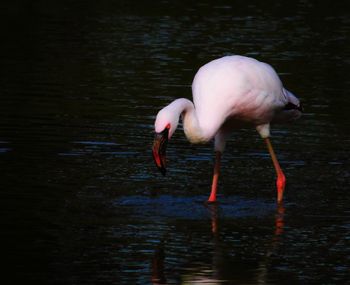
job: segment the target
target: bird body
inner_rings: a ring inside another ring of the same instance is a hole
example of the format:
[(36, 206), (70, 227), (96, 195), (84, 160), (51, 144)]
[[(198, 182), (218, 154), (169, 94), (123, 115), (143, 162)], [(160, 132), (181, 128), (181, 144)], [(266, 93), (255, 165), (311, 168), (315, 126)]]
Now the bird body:
[(211, 106), (217, 106), (212, 104), (219, 103), (217, 110), (211, 109), (214, 111), (219, 111), (224, 119), (234, 116), (239, 120), (243, 120), (255, 124), (262, 124), (270, 122), (275, 111), (283, 106), (287, 103), (288, 99), (285, 94), (286, 93), (278, 76), (273, 68), (269, 65), (251, 58), (240, 56), (227, 56), (208, 63), (199, 69), (195, 77), (192, 86), (194, 103), (198, 108), (197, 112), (199, 116), (206, 116), (210, 110), (204, 107)]
[[(223, 122), (229, 118), (235, 118), (235, 120), (243, 121), (258, 125), (268, 123), (271, 119), (275, 108), (283, 106), (285, 99), (282, 95), (282, 85), (277, 75), (271, 67), (254, 59), (238, 56), (228, 56), (212, 61), (200, 68), (195, 77), (192, 86), (193, 98), (197, 113), (198, 118), (204, 128), (214, 128), (222, 125)], [(212, 121), (210, 118), (216, 118)]]
[[(234, 128), (242, 126), (254, 126), (264, 140), (270, 137), (270, 122), (282, 122), (297, 119), (301, 114), (301, 108), (299, 100), (290, 92), (283, 87), (282, 83), (274, 69), (269, 65), (252, 58), (237, 56), (227, 56), (211, 61), (200, 68), (196, 74), (192, 83), (193, 103), (187, 99), (181, 98), (174, 101), (158, 112), (155, 124), (155, 130), (158, 134), (167, 129), (167, 139), (171, 138), (177, 127), (180, 115), (182, 116), (185, 135), (191, 143), (205, 143), (215, 137), (215, 151), (222, 153), (224, 151), (227, 138)], [(153, 154), (156, 159), (157, 154), (154, 150)], [(273, 149), (269, 147), (270, 155)]]

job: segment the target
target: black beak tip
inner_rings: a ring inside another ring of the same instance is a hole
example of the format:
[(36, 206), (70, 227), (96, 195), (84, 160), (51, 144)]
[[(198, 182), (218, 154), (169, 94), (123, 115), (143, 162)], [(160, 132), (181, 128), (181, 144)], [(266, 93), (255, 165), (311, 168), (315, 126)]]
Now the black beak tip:
[(166, 176), (166, 168), (162, 167), (158, 169), (160, 170), (160, 171), (163, 176)]

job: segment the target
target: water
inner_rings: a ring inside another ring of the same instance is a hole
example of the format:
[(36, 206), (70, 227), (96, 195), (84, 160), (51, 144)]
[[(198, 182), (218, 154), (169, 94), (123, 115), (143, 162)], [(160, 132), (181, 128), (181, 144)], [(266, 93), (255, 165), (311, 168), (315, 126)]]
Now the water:
[[(152, 4), (141, 1), (130, 3), (102, 1), (88, 4), (84, 1), (34, 1), (16, 1), (1, 8), (2, 30), (0, 84), (0, 130), (2, 255), (6, 274), (1, 277), (1, 284), (14, 284), (21, 281), (34, 281), (38, 284), (264, 284), (307, 284), (319, 282), (326, 284), (343, 284), (350, 279), (349, 142), (348, 97), (350, 56), (349, 47), (350, 17), (343, 1), (305, 1), (279, 5), (272, 1), (213, 1), (209, 4), (192, 1), (161, 2)], [(284, 207), (276, 207), (274, 171), (263, 142), (253, 130), (239, 130), (233, 134), (223, 158), (223, 165), (218, 206), (203, 204), (209, 194), (213, 155), (212, 145), (190, 146), (181, 130), (176, 133), (168, 148), (168, 175), (165, 179), (157, 172), (151, 157), (153, 123), (156, 111), (177, 97), (191, 98), (190, 85), (196, 70), (209, 60), (228, 54), (243, 54), (268, 62), (276, 68), (285, 85), (302, 99), (306, 112), (295, 125), (274, 125), (272, 141), (287, 178)]]

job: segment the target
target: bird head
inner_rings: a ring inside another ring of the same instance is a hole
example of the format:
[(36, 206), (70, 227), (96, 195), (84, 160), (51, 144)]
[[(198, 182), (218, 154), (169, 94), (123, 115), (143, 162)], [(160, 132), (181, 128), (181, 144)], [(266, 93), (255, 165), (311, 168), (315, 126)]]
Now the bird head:
[(165, 128), (160, 132), (156, 132), (153, 144), (152, 151), (153, 157), (156, 165), (160, 172), (165, 176), (166, 172), (166, 151), (167, 145), (169, 138), (169, 134), (170, 124), (167, 124)]
[(167, 144), (169, 140), (172, 136), (176, 129), (178, 125), (179, 119), (179, 114), (173, 110), (169, 105), (159, 111), (156, 117), (155, 124), (155, 136), (152, 149), (152, 152), (155, 163), (160, 172), (165, 176), (166, 172), (166, 152)]

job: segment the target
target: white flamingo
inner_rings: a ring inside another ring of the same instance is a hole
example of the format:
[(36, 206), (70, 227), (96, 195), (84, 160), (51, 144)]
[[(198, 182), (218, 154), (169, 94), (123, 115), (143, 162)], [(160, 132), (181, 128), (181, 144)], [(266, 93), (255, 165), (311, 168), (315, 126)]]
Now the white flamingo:
[(184, 98), (177, 99), (159, 111), (155, 121), (155, 130), (156, 134), (153, 146), (153, 156), (156, 164), (160, 171), (165, 175), (166, 158), (165, 154), (167, 143), (177, 128), (180, 115), (182, 116), (185, 135), (191, 143), (206, 143), (215, 137), (215, 163), (211, 191), (208, 202), (216, 202), (216, 197), (221, 155), (225, 148), (227, 138), (233, 129), (244, 126), (253, 126), (265, 141), (272, 159), (277, 176), (277, 201), (282, 202), (286, 178), (277, 159), (270, 141), (270, 122), (281, 122), (292, 121), (300, 117), (302, 109), (299, 100), (290, 92), (284, 88), (281, 81), (275, 71), (270, 65), (248, 57), (234, 55), (236, 56), (226, 56), (212, 61), (201, 67), (195, 76), (192, 84), (193, 102)]

